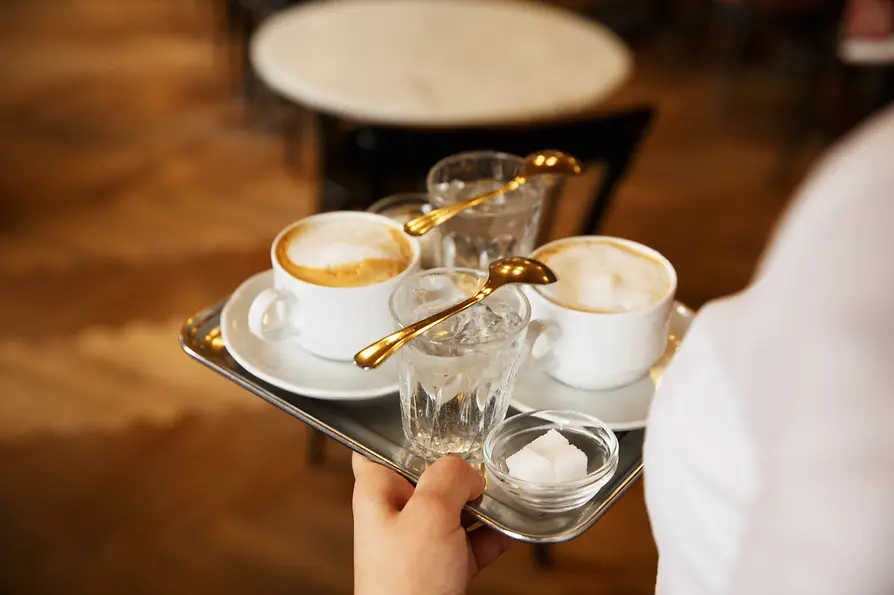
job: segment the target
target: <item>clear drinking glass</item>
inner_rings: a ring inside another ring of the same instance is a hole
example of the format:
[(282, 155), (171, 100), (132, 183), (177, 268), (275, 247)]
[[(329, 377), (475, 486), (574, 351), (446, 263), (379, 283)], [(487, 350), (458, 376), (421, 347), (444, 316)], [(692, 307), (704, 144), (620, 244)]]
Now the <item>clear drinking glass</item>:
[[(531, 313), (527, 299), (516, 286), (504, 286), (473, 307), (448, 319), (410, 342), (397, 352), (400, 388), (401, 410), (404, 434), (424, 457), (433, 458), (448, 454), (457, 454), (468, 459), (477, 457), (487, 433), (504, 418), (520, 364), (531, 351), (532, 339), (527, 331)], [(451, 269), (439, 268), (409, 276), (396, 287), (390, 301), (392, 315), (398, 327), (404, 327), (457, 303), (478, 291), (486, 279), (485, 273), (472, 269)]]
[[(403, 224), (412, 219), (427, 213), (432, 209), (428, 194), (424, 192), (412, 192), (392, 195), (377, 201), (366, 210), (386, 216)], [(440, 248), (439, 239), (439, 232), (437, 228), (418, 238), (421, 250), (420, 266), (424, 269), (429, 269), (438, 266), (438, 252)]]
[[(439, 265), (446, 267), (467, 267), (485, 270), (491, 261), (508, 256), (527, 255), (534, 249), (546, 187), (541, 179), (535, 178), (515, 190), (494, 198), (479, 206), (467, 210), (439, 226), (440, 238)], [(499, 188), (522, 172), (524, 161), (521, 157), (504, 153), (483, 151), (456, 154), (440, 161), (428, 172), (427, 185), (432, 206), (437, 208)]]

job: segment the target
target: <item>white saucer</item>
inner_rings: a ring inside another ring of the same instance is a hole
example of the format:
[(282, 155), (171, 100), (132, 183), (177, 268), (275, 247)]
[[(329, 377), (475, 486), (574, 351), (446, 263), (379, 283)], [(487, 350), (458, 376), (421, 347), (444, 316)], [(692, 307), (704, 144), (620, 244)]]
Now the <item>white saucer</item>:
[(605, 423), (611, 430), (626, 431), (645, 427), (654, 392), (666, 368), (678, 349), (680, 342), (687, 332), (695, 313), (684, 305), (676, 302), (672, 311), (667, 348), (664, 354), (645, 377), (629, 385), (609, 390), (581, 390), (562, 384), (541, 371), (523, 372), (519, 378), (513, 393), (512, 407), (522, 412), (550, 409), (569, 409), (592, 415)]
[(308, 353), (293, 339), (269, 343), (260, 340), (249, 331), (247, 324), (248, 309), (255, 296), (273, 283), (273, 271), (269, 270), (247, 279), (232, 295), (221, 314), (221, 331), (228, 351), (236, 361), (251, 374), (279, 388), (304, 396), (322, 399), (347, 401), (368, 399), (393, 394), (398, 391), (397, 369), (395, 361), (387, 361), (378, 368), (366, 371), (349, 362), (339, 362), (323, 359)]

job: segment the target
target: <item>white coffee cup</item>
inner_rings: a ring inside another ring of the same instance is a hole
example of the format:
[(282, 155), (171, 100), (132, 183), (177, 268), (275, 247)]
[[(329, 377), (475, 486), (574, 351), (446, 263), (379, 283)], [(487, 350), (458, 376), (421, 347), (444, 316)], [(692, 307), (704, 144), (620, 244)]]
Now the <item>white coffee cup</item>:
[[(419, 269), (420, 251), (418, 241), (404, 233), (400, 224), (386, 216), (356, 211), (341, 211), (319, 214), (303, 219), (287, 227), (278, 234), (271, 247), (271, 257), (274, 273), (274, 286), (263, 291), (254, 299), (249, 312), (249, 329), (258, 338), (265, 341), (278, 341), (293, 338), (307, 351), (322, 358), (340, 361), (351, 361), (356, 353), (371, 343), (391, 333), (393, 328), (388, 302), (394, 287), (405, 277)], [(372, 224), (397, 230), (410, 248), (412, 255), (406, 267), (396, 275), (376, 283), (357, 286), (330, 286), (308, 282), (289, 272), (277, 256), (277, 245), (299, 226), (329, 222), (349, 223), (354, 222), (359, 226)]]
[(670, 316), (677, 284), (676, 272), (670, 262), (655, 250), (632, 241), (604, 236), (578, 236), (551, 242), (534, 251), (532, 258), (566, 245), (578, 242), (610, 242), (627, 248), (663, 265), (666, 269), (669, 288), (666, 294), (646, 307), (630, 311), (612, 312), (585, 311), (560, 304), (553, 298), (547, 297), (547, 288), (525, 287), (534, 318), (551, 327), (549, 347), (552, 356), (542, 368), (548, 375), (569, 386), (587, 390), (602, 390), (626, 385), (644, 376), (665, 351), (668, 337)]

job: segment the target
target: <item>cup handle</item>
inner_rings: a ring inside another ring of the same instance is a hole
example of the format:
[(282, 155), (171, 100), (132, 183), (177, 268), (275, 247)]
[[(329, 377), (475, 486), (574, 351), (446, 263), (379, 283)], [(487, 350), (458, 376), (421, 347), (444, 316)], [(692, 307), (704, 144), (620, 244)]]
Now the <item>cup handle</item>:
[(248, 316), (248, 326), (252, 334), (264, 341), (280, 341), (297, 334), (297, 329), (292, 321), (292, 317), (297, 301), (294, 296), (274, 288), (267, 288), (257, 295), (250, 306)]
[(539, 371), (548, 367), (553, 360), (553, 348), (562, 332), (554, 322), (543, 320), (534, 320), (529, 323), (525, 339), (525, 346), (527, 357), (527, 363)]

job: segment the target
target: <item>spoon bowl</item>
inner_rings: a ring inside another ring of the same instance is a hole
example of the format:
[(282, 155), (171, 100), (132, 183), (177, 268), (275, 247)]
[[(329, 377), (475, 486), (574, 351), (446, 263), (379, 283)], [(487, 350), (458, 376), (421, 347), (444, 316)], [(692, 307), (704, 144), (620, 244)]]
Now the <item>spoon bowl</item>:
[(515, 190), (530, 180), (534, 176), (547, 174), (558, 175), (579, 175), (582, 171), (582, 167), (579, 161), (573, 156), (557, 151), (550, 150), (537, 152), (526, 157), (521, 173), (500, 188), (465, 200), (455, 202), (427, 213), (409, 221), (404, 225), (404, 229), (407, 234), (417, 237), (421, 236), (467, 209), (481, 204), (495, 197)]
[(546, 285), (556, 282), (557, 278), (552, 270), (542, 262), (533, 259), (522, 257), (510, 257), (494, 261), (489, 267), (489, 274), (488, 283), (492, 279), (501, 279), (500, 285), (511, 283), (518, 283), (534, 285)]
[(452, 316), (473, 306), (504, 285), (516, 283), (535, 285), (543, 285), (554, 283), (557, 279), (552, 270), (543, 263), (526, 257), (509, 257), (492, 262), (488, 269), (488, 279), (478, 291), (468, 299), (431, 316), (401, 329), (373, 343), (356, 354), (353, 361), (360, 367), (366, 369), (376, 368), (395, 352), (411, 340)]
[(549, 174), (557, 175), (576, 176), (582, 174), (582, 167), (578, 160), (574, 157), (559, 151), (541, 151), (531, 155), (526, 158), (523, 174), (527, 176)]

